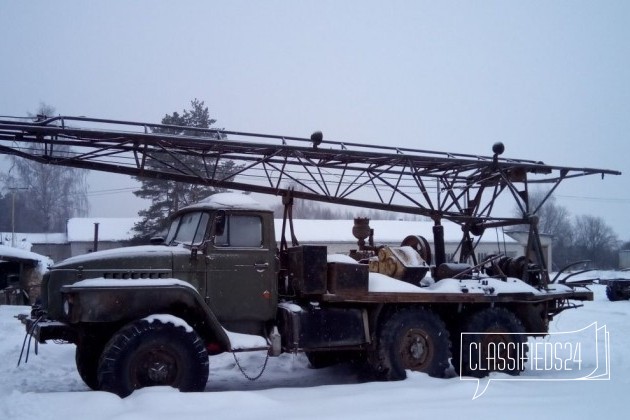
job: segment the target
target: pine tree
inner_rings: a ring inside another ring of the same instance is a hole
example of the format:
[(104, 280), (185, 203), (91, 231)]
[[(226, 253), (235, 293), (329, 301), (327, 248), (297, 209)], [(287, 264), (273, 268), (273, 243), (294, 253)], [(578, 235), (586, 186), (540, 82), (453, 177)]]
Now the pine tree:
[[(225, 190), (203, 185), (183, 183), (168, 180), (137, 178), (141, 183), (141, 188), (133, 193), (138, 197), (151, 200), (151, 204), (148, 209), (139, 211), (142, 220), (135, 225), (136, 240), (146, 240), (153, 236), (164, 233), (167, 227), (169, 215), (181, 208), (199, 201), (214, 193)], [(165, 125), (185, 127), (208, 128), (217, 121), (210, 118), (208, 107), (201, 101), (194, 99), (191, 103), (191, 108), (180, 113), (176, 112), (165, 115), (161, 122)], [(206, 162), (206, 167), (200, 159), (192, 156), (178, 156), (179, 162), (166, 152), (159, 160), (152, 160), (151, 169), (163, 170), (169, 165), (177, 166), (184, 164), (200, 172), (204, 172), (209, 165), (211, 170), (215, 170), (211, 163)], [(198, 136), (196, 131), (177, 128), (162, 128), (156, 127), (152, 132), (174, 135)], [(231, 161), (223, 161), (216, 169), (216, 177), (223, 177), (237, 171), (238, 167)], [(217, 133), (215, 139), (220, 137)], [(226, 138), (223, 134), (221, 138)]]

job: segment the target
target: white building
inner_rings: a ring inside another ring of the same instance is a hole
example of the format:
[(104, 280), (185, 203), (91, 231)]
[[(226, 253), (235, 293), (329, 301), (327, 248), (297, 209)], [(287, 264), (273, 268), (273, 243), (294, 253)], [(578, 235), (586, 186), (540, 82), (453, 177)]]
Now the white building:
[[(125, 246), (134, 235), (132, 228), (139, 218), (73, 218), (68, 220), (65, 233), (36, 234), (16, 233), (16, 242), (31, 245), (30, 250), (49, 257), (56, 261), (94, 251), (96, 227), (98, 223), (98, 250), (110, 249)], [(327, 245), (330, 253), (345, 253), (358, 248), (357, 239), (352, 235), (353, 220), (321, 220), (299, 219), (293, 221), (296, 236), (300, 244)], [(374, 241), (376, 245), (398, 246), (404, 238), (410, 235), (422, 236), (426, 238), (433, 248), (433, 222), (427, 221), (370, 220), (370, 226), (374, 232)], [(488, 229), (476, 246), (477, 259), (481, 262), (487, 255), (500, 253), (512, 257), (523, 256), (526, 243), (526, 235), (510, 236), (502, 231)], [(452, 258), (462, 238), (461, 228), (456, 224), (444, 221), (444, 236), (447, 261)], [(279, 242), (281, 237), (282, 219), (275, 219), (275, 238)], [(11, 233), (3, 233), (0, 243), (11, 244)], [(287, 240), (290, 245), (290, 235), (287, 223)]]

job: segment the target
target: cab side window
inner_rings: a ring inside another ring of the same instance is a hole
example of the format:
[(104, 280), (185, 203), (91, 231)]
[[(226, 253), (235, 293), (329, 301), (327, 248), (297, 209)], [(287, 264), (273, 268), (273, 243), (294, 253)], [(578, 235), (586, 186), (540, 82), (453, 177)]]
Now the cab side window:
[(220, 247), (239, 247), (260, 248), (262, 245), (262, 223), (261, 218), (257, 216), (235, 215), (226, 215), (225, 227), (222, 235), (215, 236), (215, 246)]

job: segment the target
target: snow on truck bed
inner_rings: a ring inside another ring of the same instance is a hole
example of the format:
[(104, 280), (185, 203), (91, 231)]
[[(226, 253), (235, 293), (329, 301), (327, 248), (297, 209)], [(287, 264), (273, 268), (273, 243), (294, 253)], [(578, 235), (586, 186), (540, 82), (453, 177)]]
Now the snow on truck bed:
[[(368, 291), (374, 293), (460, 293), (494, 295), (505, 293), (528, 293), (539, 295), (557, 292), (571, 292), (571, 288), (565, 285), (557, 284), (550, 285), (549, 291), (541, 291), (516, 278), (507, 278), (505, 281), (493, 278), (471, 279), (443, 279), (437, 282), (427, 276), (423, 281), (430, 285), (421, 287), (378, 273), (370, 272)], [(326, 260), (330, 263), (358, 264), (358, 262), (347, 255), (339, 254), (329, 254)]]
[(537, 289), (518, 279), (514, 278), (508, 278), (504, 280), (492, 278), (470, 279), (458, 279), (446, 278), (425, 287), (419, 287), (403, 281), (395, 279), (379, 273), (371, 273), (369, 275), (369, 292), (392, 293), (452, 293), (457, 294), (461, 293), (474, 294), (495, 295), (509, 293), (528, 293), (536, 295), (543, 295), (555, 292), (561, 293), (573, 291), (569, 286), (558, 284), (550, 285), (547, 291)]

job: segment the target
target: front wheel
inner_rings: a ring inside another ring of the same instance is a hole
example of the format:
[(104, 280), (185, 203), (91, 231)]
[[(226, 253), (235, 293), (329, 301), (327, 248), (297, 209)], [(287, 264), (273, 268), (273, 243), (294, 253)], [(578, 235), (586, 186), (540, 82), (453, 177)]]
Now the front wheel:
[(202, 341), (192, 328), (162, 322), (156, 319), (151, 322), (142, 320), (129, 324), (112, 337), (105, 347), (100, 358), (98, 373), (98, 379), (102, 390), (114, 393), (125, 398), (136, 389), (151, 386), (170, 386), (183, 391), (202, 391), (205, 387), (209, 373), (208, 353)]
[(385, 380), (401, 380), (406, 378), (406, 370), (422, 372), (434, 377), (442, 377), (449, 364), (450, 352), (450, 341), (448, 332), (444, 323), (436, 314), (429, 310), (409, 308), (394, 313), (379, 329), (376, 353), (371, 355), (371, 363), (378, 379)]

